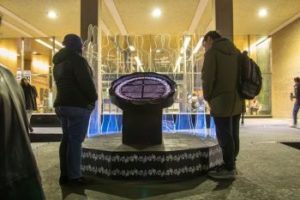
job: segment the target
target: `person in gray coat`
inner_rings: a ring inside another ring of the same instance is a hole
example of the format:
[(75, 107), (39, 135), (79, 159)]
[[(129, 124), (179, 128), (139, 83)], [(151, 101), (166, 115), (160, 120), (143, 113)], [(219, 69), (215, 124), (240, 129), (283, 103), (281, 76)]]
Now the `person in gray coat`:
[(224, 165), (216, 170), (210, 171), (208, 175), (214, 178), (225, 179), (230, 179), (235, 178), (236, 172), (236, 167), (235, 163), (239, 150), (239, 123), (243, 105), (243, 100), (239, 97), (237, 81), (238, 75), (238, 59), (239, 51), (230, 40), (223, 38), (220, 34), (215, 31), (210, 31), (204, 36), (203, 45), (206, 51), (204, 59), (204, 63), (202, 71), (203, 90), (204, 98), (208, 103), (216, 125), (216, 130), (217, 138), (223, 154)]

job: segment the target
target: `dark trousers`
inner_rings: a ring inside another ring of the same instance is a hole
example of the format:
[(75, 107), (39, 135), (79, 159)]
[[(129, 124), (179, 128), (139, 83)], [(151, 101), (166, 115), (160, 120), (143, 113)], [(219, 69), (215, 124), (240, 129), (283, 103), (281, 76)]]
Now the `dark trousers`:
[(233, 116), (229, 117), (214, 117), (216, 128), (217, 139), (222, 150), (224, 163), (225, 167), (227, 170), (231, 170), (235, 169), (235, 161), (237, 156), (239, 152), (239, 123), (241, 114)]
[(296, 125), (297, 125), (297, 116), (300, 106), (298, 103), (295, 103), (293, 109), (293, 124)]
[(75, 179), (81, 177), (81, 172), (80, 168), (81, 162), (81, 145), (85, 138), (87, 132), (91, 111), (87, 109), (76, 107), (64, 107), (62, 106), (55, 109), (57, 115), (60, 120), (62, 126), (63, 134), (61, 142), (59, 151), (60, 163), (61, 176), (69, 177), (67, 178), (71, 179)]

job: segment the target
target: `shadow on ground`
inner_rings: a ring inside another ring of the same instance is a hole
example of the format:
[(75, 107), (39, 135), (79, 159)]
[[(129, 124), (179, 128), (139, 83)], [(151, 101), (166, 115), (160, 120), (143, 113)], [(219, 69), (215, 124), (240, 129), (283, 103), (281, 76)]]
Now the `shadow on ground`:
[(31, 133), (29, 134), (30, 140), (32, 143), (37, 142), (35, 143), (42, 142), (46, 142), (44, 143), (53, 142), (57, 142), (61, 141), (62, 135), (62, 134), (45, 133), (39, 134), (41, 133)]
[[(86, 196), (85, 190), (89, 190), (102, 193), (109, 195), (118, 196), (124, 198), (134, 199), (147, 198), (174, 193), (178, 193), (184, 191), (188, 191), (200, 186), (201, 184), (207, 180), (207, 177), (203, 177), (195, 178), (189, 180), (171, 181), (133, 181), (102, 179), (92, 179), (92, 183), (90, 185), (83, 187), (69, 187), (65, 186), (61, 188), (62, 194), (63, 199), (66, 199), (70, 194), (74, 193), (82, 196)], [(232, 181), (220, 181), (214, 190), (224, 190), (231, 186)]]
[(300, 150), (300, 142), (279, 142), (283, 144), (294, 148)]

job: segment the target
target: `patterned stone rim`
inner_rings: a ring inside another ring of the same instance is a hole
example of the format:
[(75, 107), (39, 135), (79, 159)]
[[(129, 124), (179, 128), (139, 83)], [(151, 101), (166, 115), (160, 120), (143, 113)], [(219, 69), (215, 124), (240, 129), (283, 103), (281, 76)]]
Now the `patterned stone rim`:
[(82, 160), (82, 164), (81, 168), (83, 173), (87, 175), (110, 177), (129, 178), (181, 178), (193, 175), (201, 174), (214, 167), (223, 164), (222, 153), (219, 144), (214, 146), (195, 149), (191, 149), (176, 151), (164, 151), (152, 152), (111, 152), (107, 151), (83, 148)]

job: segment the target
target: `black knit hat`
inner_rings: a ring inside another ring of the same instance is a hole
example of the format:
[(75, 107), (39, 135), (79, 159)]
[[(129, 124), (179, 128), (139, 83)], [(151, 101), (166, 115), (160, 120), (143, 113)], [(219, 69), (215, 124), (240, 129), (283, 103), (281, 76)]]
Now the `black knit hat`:
[(208, 37), (209, 37), (213, 40), (214, 40), (218, 39), (222, 37), (217, 31), (210, 31), (206, 33), (204, 37), (203, 41), (207, 41)]
[(63, 44), (67, 49), (70, 49), (77, 52), (81, 52), (82, 48), (82, 41), (80, 37), (75, 34), (68, 34), (64, 37)]

